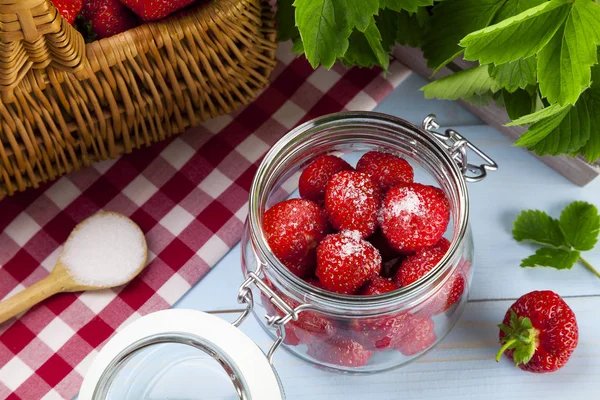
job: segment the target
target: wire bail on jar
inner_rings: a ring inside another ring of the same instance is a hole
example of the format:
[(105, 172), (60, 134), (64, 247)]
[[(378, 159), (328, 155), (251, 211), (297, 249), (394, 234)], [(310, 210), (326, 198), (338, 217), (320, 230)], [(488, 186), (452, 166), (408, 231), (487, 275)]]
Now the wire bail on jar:
[(256, 270), (249, 272), (246, 279), (239, 288), (237, 300), (239, 304), (246, 304), (246, 308), (242, 313), (232, 324), (238, 328), (254, 308), (254, 300), (251, 288), (252, 285), (256, 286), (271, 302), (275, 307), (284, 314), (280, 316), (276, 315), (264, 315), (268, 326), (278, 330), (278, 337), (267, 353), (267, 359), (272, 365), (274, 355), (276, 351), (286, 338), (285, 328), (285, 324), (292, 320), (297, 321), (299, 312), (314, 308), (307, 304), (300, 304), (298, 307), (294, 308), (289, 305), (270, 287), (261, 279), (262, 269), (263, 265), (259, 264)]
[[(484, 179), (487, 175), (487, 171), (494, 171), (498, 169), (497, 163), (472, 143), (466, 139), (458, 132), (452, 129), (448, 129), (443, 133), (435, 131), (441, 127), (435, 120), (436, 116), (430, 113), (422, 122), (422, 128), (436, 137), (441, 143), (458, 165), (467, 182), (478, 182)], [(485, 163), (478, 165), (470, 164), (467, 157), (468, 155), (467, 150), (470, 150), (482, 159)]]

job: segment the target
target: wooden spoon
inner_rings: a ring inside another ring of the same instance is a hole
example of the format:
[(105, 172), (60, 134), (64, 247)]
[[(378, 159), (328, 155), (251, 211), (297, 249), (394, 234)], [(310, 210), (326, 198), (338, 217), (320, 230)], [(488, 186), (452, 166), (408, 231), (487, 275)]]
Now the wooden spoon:
[[(6, 300), (0, 303), (0, 324), (25, 311), (42, 301), (58, 293), (67, 292), (74, 292), (105, 289), (126, 284), (139, 274), (146, 267), (147, 253), (147, 244), (140, 228), (132, 221), (128, 218), (118, 213), (106, 212), (101, 212), (89, 218), (77, 225), (68, 238), (67, 243), (72, 239), (81, 226), (92, 218), (104, 215), (115, 215), (127, 219), (132, 225), (134, 229), (138, 229), (143, 239), (142, 243), (144, 250), (143, 260), (133, 275), (116, 284), (108, 286), (89, 286), (78, 283), (71, 275), (61, 259), (65, 253), (62, 254), (51, 273), (47, 277), (43, 279)], [(109, 231), (106, 235), (110, 235)]]

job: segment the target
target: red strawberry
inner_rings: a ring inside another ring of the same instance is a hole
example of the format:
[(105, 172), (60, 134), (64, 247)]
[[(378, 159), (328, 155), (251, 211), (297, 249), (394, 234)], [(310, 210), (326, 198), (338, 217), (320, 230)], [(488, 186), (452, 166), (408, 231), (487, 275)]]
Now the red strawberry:
[(96, 34), (98, 39), (109, 37), (131, 29), (137, 26), (137, 20), (133, 12), (126, 7), (118, 0), (85, 0), (81, 14), (83, 18), (91, 23), (91, 31)]
[(395, 344), (403, 338), (410, 328), (409, 321), (412, 317), (409, 313), (401, 313), (400, 314), (358, 319), (351, 322), (350, 327), (353, 339), (360, 343), (368, 350), (382, 350), (395, 347)]
[(195, 2), (197, 0), (119, 0), (125, 5), (131, 9), (140, 17), (145, 21), (156, 21), (164, 18), (178, 10), (183, 8)]
[(408, 331), (399, 341), (394, 344), (394, 347), (406, 356), (412, 356), (428, 349), (434, 344), (437, 338), (435, 332), (435, 326), (433, 320), (428, 317), (413, 316), (409, 319), (408, 326)]
[(372, 179), (380, 188), (383, 192), (387, 191), (394, 186), (401, 183), (409, 183), (413, 182), (414, 176), (414, 171), (410, 164), (404, 159), (393, 154), (373, 151), (364, 154), (358, 162), (356, 170), (370, 175)]
[[(406, 257), (402, 262), (396, 274), (395, 283), (401, 287), (408, 286), (423, 277), (437, 265), (449, 249), (451, 243), (443, 237), (435, 246), (417, 251), (415, 254)], [(444, 312), (459, 300), (465, 289), (465, 281), (462, 268), (459, 266), (453, 273), (449, 279), (434, 297), (428, 300), (422, 312), (425, 316), (434, 315)]]
[(380, 193), (379, 189), (372, 181), (368, 175), (359, 172), (351, 171), (344, 171), (336, 174), (332, 177), (327, 186), (325, 198), (325, 207), (332, 225), (337, 231), (347, 230), (358, 231), (364, 239), (375, 232), (377, 219), (377, 214), (380, 204)]
[(83, 5), (83, 0), (53, 0), (52, 4), (55, 5), (54, 6), (70, 25), (74, 24), (76, 18), (80, 13), (82, 9)]
[(337, 234), (329, 235), (317, 247), (317, 265), (316, 274), (324, 289), (337, 293), (348, 294), (353, 294), (374, 275), (379, 274), (381, 267), (381, 257), (375, 248), (368, 242), (360, 238), (358, 232), (345, 232)]
[(353, 170), (352, 166), (342, 159), (332, 155), (324, 155), (316, 159), (304, 169), (299, 180), (299, 190), (301, 198), (309, 199), (321, 205), (324, 201), (326, 188), (329, 181), (336, 173), (348, 170)]
[(314, 271), (316, 251), (317, 246), (327, 233), (328, 229), (328, 223), (324, 211), (311, 201), (303, 199), (290, 199), (276, 204), (265, 213), (263, 223), (263, 228), (269, 245), (275, 256), (295, 274), (301, 278), (312, 275)]
[(499, 325), (500, 331), (499, 337), (503, 345), (496, 357), (497, 362), (503, 353), (523, 370), (538, 373), (553, 372), (565, 365), (578, 343), (578, 328), (575, 315), (571, 309), (559, 295), (551, 291), (533, 291), (522, 296), (512, 305), (505, 315), (503, 323)]
[(384, 234), (388, 239), (391, 245), (399, 251), (405, 253), (409, 253), (435, 244), (443, 235), (446, 230), (450, 216), (449, 203), (443, 191), (438, 188), (415, 183), (397, 185), (388, 191), (384, 201), (379, 221)]
[(324, 289), (320, 281), (316, 277), (313, 277), (306, 279), (306, 282), (315, 287), (322, 289)]
[(379, 228), (375, 233), (368, 238), (368, 240), (379, 252), (381, 256), (383, 261), (388, 261), (399, 257), (400, 253), (391, 246), (388, 240)]
[(390, 280), (377, 275), (375, 275), (360, 289), (358, 294), (367, 296), (383, 294), (397, 289), (398, 287)]
[(366, 365), (373, 353), (368, 351), (360, 344), (350, 339), (340, 338), (335, 338), (324, 342), (315, 341), (308, 345), (308, 355), (313, 358), (324, 363), (347, 367), (358, 367)]

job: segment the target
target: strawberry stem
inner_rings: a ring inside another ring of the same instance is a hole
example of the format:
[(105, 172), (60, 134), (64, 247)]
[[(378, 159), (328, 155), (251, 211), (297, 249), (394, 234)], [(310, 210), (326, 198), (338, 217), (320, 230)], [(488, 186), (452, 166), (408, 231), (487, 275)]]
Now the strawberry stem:
[(518, 341), (519, 340), (515, 338), (506, 342), (500, 349), (497, 354), (495, 358), (496, 362), (499, 362), (502, 355), (509, 347)]
[(600, 278), (600, 273), (588, 262), (583, 258), (581, 256), (579, 259), (580, 263), (597, 277)]

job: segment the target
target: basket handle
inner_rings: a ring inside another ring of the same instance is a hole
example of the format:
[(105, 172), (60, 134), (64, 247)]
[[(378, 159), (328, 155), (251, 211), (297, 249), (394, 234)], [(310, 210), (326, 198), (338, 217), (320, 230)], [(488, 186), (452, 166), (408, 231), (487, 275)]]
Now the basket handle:
[(3, 102), (10, 102), (14, 100), (13, 90), (25, 76), (30, 69), (43, 69), (51, 65), (59, 69), (73, 72), (77, 72), (83, 68), (83, 62), (85, 58), (85, 43), (81, 34), (67, 22), (52, 4), (50, 0), (0, 0), (0, 93)]

